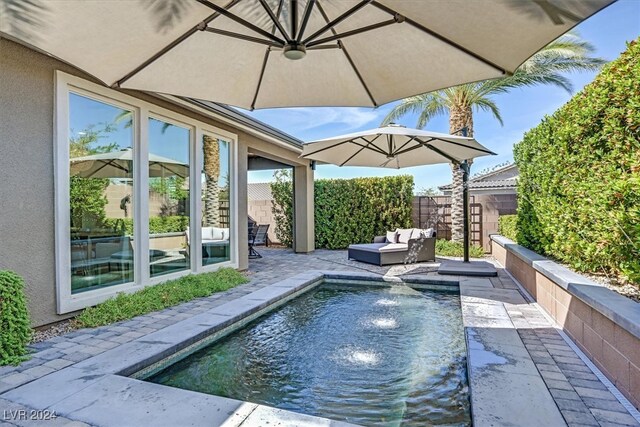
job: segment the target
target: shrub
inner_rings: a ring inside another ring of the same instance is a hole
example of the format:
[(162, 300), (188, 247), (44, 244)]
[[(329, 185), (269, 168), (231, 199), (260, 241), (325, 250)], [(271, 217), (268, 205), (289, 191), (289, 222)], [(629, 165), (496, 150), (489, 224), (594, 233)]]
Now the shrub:
[[(463, 243), (451, 241), (443, 239), (437, 239), (436, 242), (436, 255), (443, 256), (459, 257), (463, 257), (464, 253), (464, 248)], [(475, 245), (471, 245), (469, 253), (471, 257), (478, 258), (483, 257), (484, 251), (482, 247)]]
[(214, 272), (189, 275), (154, 286), (150, 286), (132, 294), (121, 293), (114, 297), (94, 307), (85, 309), (76, 319), (78, 327), (94, 327), (105, 325), (124, 320), (172, 306), (198, 298), (208, 296), (216, 292), (221, 292), (249, 281), (244, 275), (230, 268), (222, 268)]
[(293, 243), (293, 190), (292, 173), (288, 170), (279, 170), (274, 173), (274, 181), (270, 186), (273, 197), (272, 204), (272, 212), (274, 216), (275, 226), (275, 234), (280, 243), (288, 247), (292, 247)]
[(514, 241), (517, 241), (517, 215), (501, 215), (498, 220), (498, 225), (499, 233), (503, 236), (508, 238)]
[(596, 79), (551, 116), (543, 119), (542, 123), (525, 134), (523, 140), (514, 147), (514, 156), (519, 169), (517, 236), (519, 243), (537, 252), (551, 256), (581, 271), (610, 271), (632, 281), (640, 281), (640, 163), (640, 44), (639, 39), (628, 44), (627, 50), (616, 60), (606, 66)]
[[(179, 232), (184, 232), (189, 225), (189, 216), (173, 215), (171, 216), (160, 216), (150, 217), (149, 222), (149, 230), (150, 234), (157, 234)], [(123, 218), (119, 219), (113, 218), (108, 218), (104, 221), (104, 225), (109, 228), (117, 229), (123, 226), (126, 235), (133, 235), (133, 218)]]
[[(398, 176), (379, 178), (331, 179), (316, 180), (314, 189), (315, 223), (315, 248), (342, 249), (353, 243), (370, 242), (377, 235), (383, 235), (388, 230), (412, 227), (413, 176)], [(276, 178), (276, 182), (271, 185), (274, 202), (273, 210), (276, 221), (276, 234), (283, 243), (290, 245), (291, 238), (283, 240), (284, 235), (291, 236), (292, 200), (292, 185), (290, 180), (283, 180)]]
[(30, 340), (31, 332), (29, 317), (26, 305), (26, 301), (24, 293), (24, 280), (12, 271), (0, 271), (0, 365), (17, 364), (26, 359), (27, 349), (26, 347)]

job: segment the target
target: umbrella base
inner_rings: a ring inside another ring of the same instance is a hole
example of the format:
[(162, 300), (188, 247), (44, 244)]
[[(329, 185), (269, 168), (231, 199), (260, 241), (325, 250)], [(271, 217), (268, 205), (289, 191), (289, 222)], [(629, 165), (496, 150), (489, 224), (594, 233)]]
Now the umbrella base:
[(471, 276), (476, 277), (497, 277), (497, 270), (491, 263), (484, 261), (475, 261), (467, 262), (452, 260), (446, 260), (441, 263), (437, 274), (444, 275)]

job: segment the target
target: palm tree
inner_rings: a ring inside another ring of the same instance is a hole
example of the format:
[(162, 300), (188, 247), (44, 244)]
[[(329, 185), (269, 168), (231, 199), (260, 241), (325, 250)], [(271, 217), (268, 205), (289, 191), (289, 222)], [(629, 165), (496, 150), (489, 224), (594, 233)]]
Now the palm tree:
[(205, 179), (205, 200), (204, 221), (206, 226), (219, 226), (220, 218), (220, 191), (219, 182), (220, 168), (219, 145), (218, 139), (207, 135), (203, 135), (203, 151)]
[[(409, 113), (419, 113), (417, 128), (424, 128), (433, 117), (449, 114), (449, 132), (453, 134), (466, 127), (468, 136), (473, 137), (473, 111), (488, 111), (503, 125), (503, 121), (498, 106), (491, 97), (498, 94), (506, 93), (515, 88), (539, 85), (555, 85), (571, 93), (573, 89), (571, 83), (562, 73), (600, 69), (606, 60), (589, 56), (596, 50), (591, 44), (581, 39), (576, 32), (569, 32), (552, 42), (535, 54), (520, 66), (512, 76), (462, 85), (403, 99), (383, 120), (383, 125), (388, 124)], [(463, 241), (463, 227), (462, 172), (457, 165), (452, 164), (453, 183), (451, 200), (452, 241)]]

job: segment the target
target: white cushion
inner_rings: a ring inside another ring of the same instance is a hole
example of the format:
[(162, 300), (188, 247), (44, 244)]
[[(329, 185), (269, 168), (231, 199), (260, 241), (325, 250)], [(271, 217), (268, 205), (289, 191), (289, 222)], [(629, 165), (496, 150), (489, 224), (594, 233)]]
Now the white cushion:
[(427, 238), (429, 238), (434, 237), (435, 231), (433, 228), (427, 228), (429, 229), (422, 230), (422, 235)]
[(212, 227), (202, 227), (202, 241), (212, 241), (225, 240), (224, 232), (224, 228)]
[(213, 227), (202, 227), (201, 229), (202, 237), (202, 241), (209, 241), (213, 240), (212, 231)]
[(411, 239), (418, 239), (422, 237), (422, 230), (417, 228), (414, 228), (413, 230), (412, 228)]
[(211, 240), (224, 240), (224, 232), (222, 228), (215, 227), (211, 227)]
[(389, 243), (378, 249), (379, 252), (393, 252), (406, 251), (408, 247), (408, 245), (407, 244), (399, 243)]
[[(229, 228), (207, 227), (201, 227), (202, 239), (203, 242), (220, 241), (225, 240), (229, 240), (230, 235), (229, 232)], [(189, 243), (189, 228), (188, 226), (185, 232), (187, 237), (187, 243)]]
[(398, 234), (398, 238), (397, 242), (400, 243), (408, 244), (408, 242), (412, 235), (413, 229), (397, 229)]
[(397, 231), (387, 231), (386, 236), (386, 242), (389, 243), (397, 243), (398, 234)]

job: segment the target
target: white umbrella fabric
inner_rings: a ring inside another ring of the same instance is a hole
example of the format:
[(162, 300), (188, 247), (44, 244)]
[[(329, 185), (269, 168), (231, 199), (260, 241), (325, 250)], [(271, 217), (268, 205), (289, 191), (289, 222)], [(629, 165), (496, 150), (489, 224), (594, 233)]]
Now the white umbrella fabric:
[(158, 92), (225, 103), (249, 109), (273, 107), (313, 106), (376, 106), (402, 98), (464, 83), (508, 75), (538, 50), (615, 0), (225, 0), (131, 0), (127, 1), (99, 0), (86, 1), (70, 0), (0, 0), (0, 34), (49, 54), (84, 70), (109, 86)]
[(446, 163), (461, 163), (465, 160), (495, 154), (472, 138), (439, 133), (428, 131), (408, 128), (397, 125), (392, 125), (329, 138), (304, 144), (301, 157), (320, 162), (334, 164), (340, 166), (356, 166), (396, 168)]
[[(129, 149), (80, 157), (70, 159), (70, 175), (85, 178), (131, 178), (131, 174), (133, 170), (132, 156), (133, 152)], [(172, 159), (152, 154), (149, 154), (149, 177), (161, 177), (176, 176), (181, 178), (185, 178), (189, 176), (189, 166), (185, 164)]]

